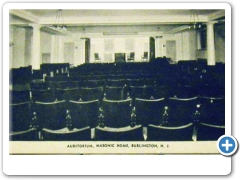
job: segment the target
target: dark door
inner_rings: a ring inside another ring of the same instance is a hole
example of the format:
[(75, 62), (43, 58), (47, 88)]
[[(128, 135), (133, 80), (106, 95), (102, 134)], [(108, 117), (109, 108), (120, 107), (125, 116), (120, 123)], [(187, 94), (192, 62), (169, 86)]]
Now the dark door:
[(90, 40), (88, 37), (85, 42), (85, 63), (90, 63)]
[(150, 61), (153, 59), (155, 59), (155, 39), (152, 37), (150, 37), (149, 43), (150, 41), (150, 45), (149, 48), (150, 46), (149, 52), (150, 50)]

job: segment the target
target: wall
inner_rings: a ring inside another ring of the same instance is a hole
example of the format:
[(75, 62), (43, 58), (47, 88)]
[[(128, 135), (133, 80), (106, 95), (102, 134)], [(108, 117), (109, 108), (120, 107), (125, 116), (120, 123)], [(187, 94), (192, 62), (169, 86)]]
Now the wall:
[[(13, 61), (13, 50), (14, 46), (10, 46), (9, 49), (9, 69), (13, 68), (12, 67)], [(13, 42), (14, 38), (14, 27), (10, 26), (9, 31), (9, 43), (14, 43), (14, 40)]]
[(90, 52), (91, 52), (90, 58), (90, 62), (95, 62), (94, 53), (98, 53), (101, 59), (101, 62), (114, 62), (114, 53), (126, 53), (126, 57), (128, 52), (135, 52), (135, 62), (139, 62), (140, 61), (144, 51), (149, 51), (149, 37), (119, 37), (113, 38), (115, 37), (111, 38), (91, 38), (91, 48)]
[[(180, 60), (192, 60), (196, 59), (196, 51), (197, 47), (196, 43), (196, 32), (193, 30), (188, 30), (175, 34), (165, 34), (161, 36), (156, 37), (155, 40), (156, 52), (155, 50), (156, 57), (161, 57), (166, 56), (166, 42), (169, 41), (175, 41), (176, 43), (176, 62)], [(127, 52), (129, 51), (125, 48), (126, 44), (125, 43), (126, 39), (134, 39), (135, 59), (136, 62), (141, 61), (141, 58), (146, 48), (148, 52), (149, 50), (149, 37), (129, 37), (127, 38), (111, 38), (115, 41), (113, 45), (112, 45), (114, 49), (113, 50), (108, 52), (113, 54), (116, 52)], [(94, 62), (94, 52), (99, 53), (100, 57), (104, 58), (104, 44), (105, 40), (103, 39), (111, 39), (109, 38), (92, 38), (91, 41), (91, 58), (90, 62)], [(143, 46), (147, 44), (147, 48)], [(111, 56), (114, 58), (114, 55)]]
[(197, 50), (196, 52), (196, 56), (197, 60), (198, 58), (203, 59), (207, 59), (207, 50)]
[[(40, 44), (41, 64), (42, 62), (42, 56), (46, 57), (47, 53), (51, 57), (47, 60), (49, 61), (44, 61), (44, 63), (62, 63), (67, 61), (64, 57), (68, 57), (64, 49), (65, 44), (71, 43), (75, 44), (72, 47), (73, 57), (71, 54), (72, 59), (67, 62), (76, 66), (84, 63), (84, 60), (81, 59), (81, 49), (83, 45), (82, 44), (79, 40), (70, 36), (64, 36), (54, 35), (43, 32), (41, 32)], [(14, 42), (15, 46), (14, 47), (10, 47), (9, 57), (10, 64), (10, 68), (15, 67), (13, 68), (18, 68), (22, 66), (27, 66), (31, 64), (31, 57), (32, 49), (31, 51), (32, 41), (32, 29), (28, 29), (11, 27), (10, 30), (10, 42)]]
[(195, 60), (196, 58), (196, 32), (192, 30), (185, 30), (187, 31), (183, 31), (176, 34), (177, 54), (177, 61), (182, 60)]
[(197, 43), (196, 32), (197, 31), (191, 30), (189, 32), (188, 30), (189, 36), (189, 55), (188, 60), (195, 60), (196, 58)]
[(41, 53), (51, 53), (51, 45), (52, 35), (48, 34), (44, 32), (41, 32)]
[(215, 53), (216, 62), (221, 62), (225, 63), (225, 24), (218, 24), (220, 25), (215, 25)]
[[(140, 61), (144, 51), (149, 51), (149, 38), (152, 33), (152, 37), (156, 37), (158, 32), (160, 38), (155, 38), (156, 50), (156, 57), (166, 56), (166, 42), (172, 40), (176, 41), (176, 62), (180, 60), (190, 60), (200, 58), (207, 58), (207, 50), (197, 50), (196, 31), (183, 31), (176, 34), (162, 34), (152, 27), (145, 35), (139, 34), (136, 36), (127, 36), (99, 37), (91, 37), (90, 62), (94, 62), (94, 52), (98, 53), (103, 60), (106, 54), (104, 43), (106, 39), (114, 39), (113, 49), (110, 53), (112, 59), (114, 59), (114, 53), (119, 52), (123, 52), (127, 53), (133, 51), (135, 52), (135, 62)], [(64, 47), (66, 43), (73, 43), (73, 59), (68, 61), (71, 65), (77, 66), (85, 62), (83, 50), (85, 46), (84, 41), (81, 37), (76, 34), (73, 36), (61, 36), (48, 34), (44, 32), (41, 32), (41, 54), (50, 54), (49, 63), (61, 63), (66, 62), (66, 49), (64, 52)], [(31, 64), (31, 53), (35, 53), (31, 51), (32, 39), (32, 28), (26, 28), (16, 27), (10, 26), (10, 42), (14, 42), (14, 46), (10, 48), (9, 55), (10, 67), (17, 68), (23, 66), (27, 66)], [(216, 58), (216, 62), (225, 62), (225, 25), (215, 26), (215, 40)], [(131, 44), (131, 48), (129, 48), (126, 42), (130, 40), (134, 42)]]
[(26, 41), (25, 43), (26, 33), (26, 29), (22, 28), (15, 27), (14, 30), (13, 42), (14, 42), (13, 50), (12, 67), (13, 68), (15, 68), (24, 67), (25, 63), (25, 47)]
[[(175, 34), (167, 34), (163, 35), (160, 39), (159, 37), (157, 41), (155, 38), (155, 43), (157, 43), (159, 44), (155, 46), (158, 47), (158, 51), (156, 48), (156, 53), (158, 57), (161, 57), (166, 56), (166, 48), (167, 41), (175, 41), (176, 43), (176, 62), (183, 59), (183, 50), (187, 53), (188, 48), (184, 48), (183, 45), (185, 43), (182, 43), (182, 39), (181, 37), (185, 34), (179, 33)], [(185, 39), (189, 38), (187, 37), (183, 38)], [(186, 43), (188, 42), (187, 40)]]

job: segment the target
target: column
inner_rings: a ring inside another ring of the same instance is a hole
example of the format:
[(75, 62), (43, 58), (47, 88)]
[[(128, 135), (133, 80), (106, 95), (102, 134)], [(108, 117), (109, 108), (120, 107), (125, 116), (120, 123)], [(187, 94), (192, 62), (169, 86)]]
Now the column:
[(33, 33), (32, 46), (32, 50), (31, 61), (32, 69), (40, 69), (41, 60), (40, 51), (40, 31), (41, 25), (37, 24), (31, 24), (31, 25), (33, 28)]
[(208, 22), (207, 25), (207, 52), (208, 56), (207, 57), (208, 65), (215, 65), (215, 53), (214, 38), (214, 22)]

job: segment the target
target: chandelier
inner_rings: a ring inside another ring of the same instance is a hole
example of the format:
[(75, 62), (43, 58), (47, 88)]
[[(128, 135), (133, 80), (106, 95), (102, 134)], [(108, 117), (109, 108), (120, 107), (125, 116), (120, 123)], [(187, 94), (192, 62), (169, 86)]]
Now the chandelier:
[(202, 23), (200, 22), (199, 21), (198, 13), (197, 10), (191, 10), (191, 11), (190, 19), (191, 25), (189, 25), (189, 29), (201, 29), (202, 27)]
[(62, 9), (58, 9), (57, 11), (55, 25), (53, 27), (58, 30), (62, 30), (66, 31), (67, 29), (66, 25), (64, 23), (63, 10)]

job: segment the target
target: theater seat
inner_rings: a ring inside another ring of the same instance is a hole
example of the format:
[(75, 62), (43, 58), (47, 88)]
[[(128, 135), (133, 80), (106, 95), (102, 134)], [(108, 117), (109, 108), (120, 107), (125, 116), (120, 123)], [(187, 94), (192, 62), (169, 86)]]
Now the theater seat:
[(207, 98), (201, 98), (201, 111), (200, 121), (197, 125), (197, 140), (202, 141), (212, 140), (216, 140), (221, 136), (225, 134), (225, 98), (209, 98), (205, 97)]
[(53, 90), (51, 89), (37, 90), (35, 89), (31, 91), (32, 93), (32, 97), (33, 101), (48, 102), (52, 102), (56, 100), (56, 98)]
[(130, 126), (119, 128), (114, 128), (106, 127), (102, 128), (100, 127), (96, 127), (95, 132), (96, 137), (95, 140), (100, 141), (142, 141), (144, 140), (143, 135), (143, 129), (141, 125), (137, 125), (139, 126), (131, 127)]
[(9, 123), (9, 131), (12, 132), (26, 131), (30, 129), (32, 117), (31, 114), (31, 105), (29, 101), (26, 102), (14, 104), (10, 104), (10, 109), (9, 116), (10, 114)]
[(29, 129), (24, 131), (15, 132), (11, 132), (9, 135), (9, 140), (12, 141), (34, 141), (39, 140), (38, 133), (38, 132), (36, 128), (31, 128), (33, 129)]
[(80, 87), (92, 88), (101, 87), (105, 86), (105, 80), (103, 79), (97, 79), (91, 80), (93, 79), (89, 80), (83, 80), (79, 83)]
[(74, 101), (70, 100), (69, 103), (69, 109), (71, 117), (72, 123), (73, 123), (73, 127), (78, 128), (89, 126), (92, 128), (97, 126), (98, 124), (99, 106), (99, 100), (85, 101)]
[(35, 80), (34, 81), (30, 83), (30, 88), (33, 90), (41, 90), (48, 89), (48, 84), (47, 83), (42, 81), (43, 80), (39, 81)]
[(198, 93), (200, 97), (217, 98), (221, 98), (225, 97), (225, 86), (221, 85), (209, 84), (211, 85), (205, 85), (199, 86)]
[(66, 102), (64, 99), (63, 101), (49, 102), (35, 102), (37, 118), (38, 118), (40, 128), (45, 128), (53, 130), (58, 130), (63, 128), (66, 127)]
[(42, 137), (44, 141), (87, 141), (91, 140), (91, 132), (90, 127), (85, 127), (80, 129), (74, 128), (73, 130), (69, 130), (67, 127), (62, 129), (56, 130), (52, 130), (44, 128), (42, 130)]
[(84, 101), (88, 101), (97, 100), (95, 99), (101, 100), (103, 97), (103, 87), (101, 86), (99, 87), (84, 87), (80, 88), (81, 100)]
[(28, 90), (17, 91), (15, 90), (10, 90), (9, 93), (10, 99), (10, 103), (12, 104), (25, 102), (30, 101), (30, 91)]
[(108, 79), (107, 82), (107, 86), (112, 87), (123, 87), (127, 84), (126, 83), (125, 79)]
[(197, 141), (214, 141), (218, 140), (218, 138), (225, 134), (225, 126), (213, 125), (212, 124), (200, 123), (197, 127)]
[(111, 100), (126, 100), (128, 96), (127, 92), (127, 88), (125, 86), (121, 87), (116, 87), (109, 86), (105, 87), (104, 95), (104, 99)]
[(162, 124), (164, 111), (164, 107), (166, 106), (166, 102), (164, 98), (158, 99), (151, 99), (153, 100), (147, 99), (143, 99), (137, 98), (135, 99), (136, 115), (136, 119), (137, 123), (141, 124), (146, 127), (149, 124), (153, 124), (157, 125)]
[(68, 81), (64, 81), (54, 82), (50, 81), (49, 83), (48, 81), (48, 87), (50, 87), (50, 89), (54, 89), (54, 90), (58, 88), (61, 89), (65, 89), (69, 87), (69, 82)]
[(193, 123), (195, 120), (195, 115), (197, 110), (198, 102), (199, 104), (197, 96), (192, 98), (169, 98), (168, 103), (168, 119), (165, 125), (168, 126), (176, 127), (185, 125), (191, 123)]
[(129, 87), (130, 97), (134, 99), (136, 98), (149, 99), (157, 99), (158, 97), (157, 91), (154, 87), (150, 86), (131, 86)]
[(148, 127), (147, 132), (147, 140), (150, 141), (192, 141), (193, 131), (193, 123), (191, 123), (181, 126), (170, 127), (153, 125), (151, 123)]
[(201, 105), (201, 111), (200, 122), (204, 123), (209, 124), (220, 126), (224, 126), (225, 124), (225, 98), (209, 98), (205, 97), (207, 98), (202, 98), (200, 99)]
[(175, 94), (177, 98), (192, 98), (198, 96), (197, 88), (195, 86), (181, 85), (179, 86), (177, 86), (176, 89)]
[(65, 100), (74, 100), (78, 101), (81, 98), (80, 91), (78, 88), (74, 88), (68, 89), (70, 88), (64, 89), (58, 89), (58, 88), (55, 90), (56, 98), (58, 101)]
[(132, 121), (131, 117), (132, 109), (132, 99), (124, 100), (116, 101), (118, 100), (108, 100), (104, 99), (102, 103), (102, 111), (103, 117), (102, 122), (104, 125), (104, 126), (117, 128), (124, 127), (131, 125)]

